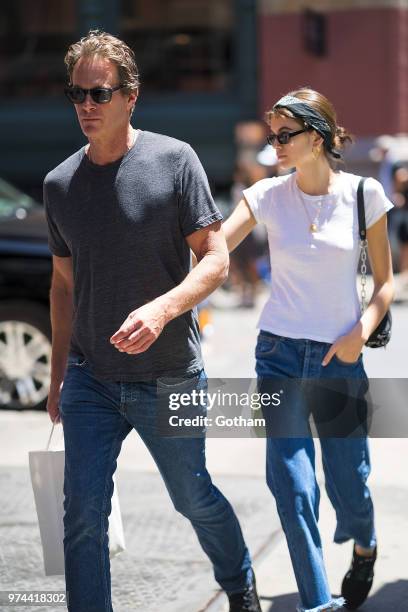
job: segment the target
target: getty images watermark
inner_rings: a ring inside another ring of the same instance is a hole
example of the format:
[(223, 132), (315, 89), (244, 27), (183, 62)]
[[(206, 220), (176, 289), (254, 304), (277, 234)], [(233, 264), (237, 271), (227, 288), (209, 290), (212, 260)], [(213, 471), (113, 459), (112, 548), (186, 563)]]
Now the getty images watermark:
[[(221, 409), (222, 413), (212, 416), (200, 414), (193, 415), (177, 414), (170, 415), (168, 420), (170, 427), (203, 427), (208, 428), (213, 426), (220, 427), (265, 427), (265, 418), (259, 415), (256, 416), (252, 413), (268, 407), (281, 405), (281, 392), (270, 393), (246, 392), (231, 392), (218, 390), (214, 392), (194, 389), (190, 392), (178, 393), (174, 392), (168, 394), (168, 406), (170, 411), (178, 411), (183, 408), (197, 409), (205, 407), (207, 412), (211, 412), (214, 408)], [(251, 415), (240, 414), (230, 415), (226, 411), (247, 409), (252, 411)]]
[(267, 424), (264, 414), (278, 409), (282, 406), (284, 391), (278, 386), (264, 390), (259, 390), (255, 379), (209, 379), (191, 378), (186, 380), (174, 380), (172, 385), (168, 379), (167, 384), (160, 381), (158, 385), (158, 392), (160, 407), (158, 414), (158, 434), (167, 437), (196, 437), (207, 435), (214, 437), (244, 437), (263, 436)]
[(294, 379), (280, 378), (238, 379), (202, 378), (198, 375), (184, 379), (160, 379), (157, 386), (159, 405), (157, 416), (158, 434), (167, 437), (198, 437), (206, 435), (212, 437), (312, 437), (329, 438), (366, 437), (408, 437), (408, 412), (405, 407), (408, 394), (408, 379), (360, 379), (348, 378)]

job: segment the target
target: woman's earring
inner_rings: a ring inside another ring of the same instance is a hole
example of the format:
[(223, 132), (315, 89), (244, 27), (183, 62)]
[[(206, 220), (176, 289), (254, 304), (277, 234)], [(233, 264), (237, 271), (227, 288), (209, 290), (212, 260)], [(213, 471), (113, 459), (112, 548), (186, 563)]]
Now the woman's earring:
[(315, 149), (313, 146), (312, 150), (312, 154), (315, 160), (317, 160), (318, 159), (320, 155), (321, 149), (320, 147), (316, 147)]

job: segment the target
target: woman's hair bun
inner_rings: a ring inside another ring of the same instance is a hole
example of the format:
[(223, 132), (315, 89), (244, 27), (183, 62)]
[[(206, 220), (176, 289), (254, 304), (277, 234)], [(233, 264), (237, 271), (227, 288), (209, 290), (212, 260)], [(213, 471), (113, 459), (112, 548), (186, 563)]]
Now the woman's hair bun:
[(334, 138), (334, 148), (340, 150), (344, 149), (346, 145), (353, 143), (354, 139), (352, 135), (343, 127), (339, 126), (336, 126)]

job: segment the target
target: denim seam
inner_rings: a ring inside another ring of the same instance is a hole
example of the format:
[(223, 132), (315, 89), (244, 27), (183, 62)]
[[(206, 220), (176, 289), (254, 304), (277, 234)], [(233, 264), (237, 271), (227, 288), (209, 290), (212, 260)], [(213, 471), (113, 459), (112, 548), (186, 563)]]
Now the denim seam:
[(126, 417), (126, 398), (125, 383), (120, 382), (120, 389), (119, 408), (119, 412), (122, 416)]
[[(340, 521), (339, 516), (349, 514), (343, 503), (341, 496), (337, 494), (337, 491), (335, 485), (331, 485), (330, 481), (335, 482), (335, 477), (332, 472), (329, 464), (325, 461), (323, 456), (323, 463), (325, 478), (326, 490), (333, 507), (335, 508), (336, 518), (336, 527), (333, 539), (336, 544), (341, 544), (353, 540), (356, 544), (361, 546), (364, 548), (369, 548), (376, 545), (374, 514), (374, 510), (371, 493), (367, 501), (371, 504), (372, 520), (372, 534), (370, 540), (370, 545), (355, 537), (347, 526), (347, 530), (343, 530), (344, 536), (340, 538), (336, 536)], [(328, 491), (331, 489), (335, 492), (331, 495), (334, 495), (337, 501), (332, 503), (331, 496)], [(369, 473), (362, 484), (369, 490), (366, 483), (369, 475)], [(366, 460), (369, 464), (369, 451)], [(324, 454), (323, 449), (322, 452)]]
[[(276, 502), (279, 495), (281, 498), (279, 486), (277, 484), (277, 479), (275, 479), (275, 475), (273, 474), (272, 475), (273, 482), (274, 484)], [(282, 504), (279, 514), (282, 515), (282, 527), (284, 522), (287, 523), (287, 516), (283, 506)], [(292, 559), (296, 559), (296, 566), (298, 566), (298, 558), (296, 554), (296, 547), (292, 547), (293, 555)], [(288, 540), (288, 535), (290, 530), (289, 528), (286, 533), (286, 529), (285, 531), (286, 537)], [(294, 562), (292, 561), (292, 562), (294, 566)], [(289, 547), (289, 542), (288, 545)]]
[[(113, 474), (109, 474), (109, 469), (106, 476), (104, 489), (104, 493), (101, 517), (100, 518), (100, 525), (102, 537), (101, 545), (105, 535), (104, 530), (104, 511), (106, 507), (108, 499), (108, 493), (109, 479), (113, 478)], [(120, 428), (113, 442), (111, 447), (111, 451), (109, 457), (109, 465), (112, 465), (112, 459), (114, 455), (114, 451), (118, 448), (121, 432)], [(101, 568), (102, 570), (103, 579), (105, 582), (105, 592), (108, 593), (108, 585), (106, 581), (106, 572), (104, 555), (102, 545), (100, 551)], [(110, 612), (111, 608), (111, 602), (107, 599), (105, 599), (105, 603), (107, 612)], [(108, 517), (108, 530), (109, 528), (109, 515)]]
[[(333, 541), (338, 544), (347, 542), (351, 539), (351, 535), (340, 540), (336, 538), (336, 532), (338, 528), (341, 518), (341, 514), (346, 514), (343, 505), (341, 496), (337, 494), (337, 490), (335, 485), (336, 479), (332, 472), (331, 467), (327, 461), (325, 461), (325, 453), (322, 447), (321, 454), (322, 452), (322, 459), (325, 482), (325, 488), (328, 496), (333, 507), (335, 511), (336, 519), (336, 526), (333, 538)], [(332, 501), (332, 497), (334, 497), (336, 501)], [(330, 489), (333, 493), (329, 494)]]
[[(291, 557), (293, 569), (295, 570), (295, 567), (301, 569), (299, 566), (299, 559), (296, 553), (296, 546), (290, 546), (290, 540), (289, 536), (290, 528), (286, 532), (285, 528), (284, 530), (288, 544), (288, 548), (292, 551)], [(298, 608), (298, 612), (319, 612), (325, 609), (325, 607), (320, 607), (311, 609), (303, 608), (302, 607)], [(278, 501), (278, 496), (280, 496), (280, 490), (274, 475), (273, 473), (272, 477), (274, 484), (276, 501)], [(288, 520), (284, 508), (281, 507), (279, 513), (281, 517), (282, 527), (284, 527), (284, 523)], [(330, 592), (328, 583), (327, 585), (329, 593)], [(296, 577), (296, 570), (295, 575)], [(327, 577), (326, 580), (327, 583)]]

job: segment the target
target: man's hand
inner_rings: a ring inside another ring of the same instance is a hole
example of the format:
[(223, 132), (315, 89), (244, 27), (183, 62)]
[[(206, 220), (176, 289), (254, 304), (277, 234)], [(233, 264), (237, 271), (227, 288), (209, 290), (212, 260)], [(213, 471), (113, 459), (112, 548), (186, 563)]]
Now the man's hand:
[(62, 385), (58, 388), (50, 389), (47, 402), (47, 410), (50, 418), (53, 423), (60, 423), (59, 404)]
[(146, 351), (158, 338), (169, 319), (162, 304), (158, 300), (154, 300), (130, 313), (119, 329), (109, 340), (117, 350), (131, 354), (137, 354)]
[(361, 330), (361, 326), (357, 325), (349, 334), (339, 337), (332, 345), (322, 361), (322, 366), (327, 366), (330, 362), (334, 354), (342, 361), (350, 364), (356, 362), (358, 359), (366, 340), (362, 337)]

